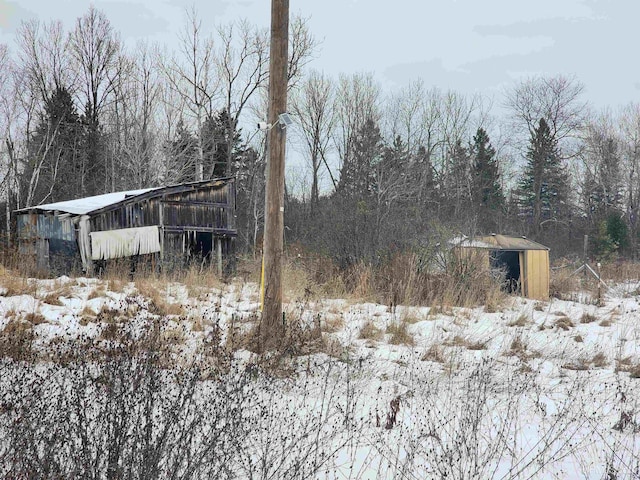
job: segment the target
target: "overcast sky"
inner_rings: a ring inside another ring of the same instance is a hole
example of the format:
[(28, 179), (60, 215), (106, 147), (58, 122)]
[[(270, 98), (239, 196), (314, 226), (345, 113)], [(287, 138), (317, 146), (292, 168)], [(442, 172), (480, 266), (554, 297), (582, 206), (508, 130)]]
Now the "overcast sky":
[[(372, 72), (387, 90), (422, 77), (427, 86), (497, 95), (517, 77), (539, 74), (558, 74), (575, 75), (586, 87), (586, 99), (596, 107), (615, 106), (640, 99), (640, 68), (637, 56), (640, 32), (636, 25), (640, 16), (640, 0), (538, 0), (534, 2), (513, 0), (290, 0), (291, 13), (308, 17), (311, 31), (321, 43), (313, 67), (336, 77), (339, 73)], [(205, 24), (225, 23), (244, 18), (268, 28), (271, 2), (267, 0), (210, 0), (194, 2), (190, 0), (95, 0), (94, 5), (105, 12), (114, 27), (127, 43), (134, 44), (139, 38), (175, 46), (177, 34), (184, 24), (184, 9), (194, 3)], [(0, 41), (11, 44), (14, 32), (22, 20), (38, 18), (44, 21), (60, 19), (69, 30), (76, 19), (87, 11), (90, 2), (79, 0), (0, 0)]]

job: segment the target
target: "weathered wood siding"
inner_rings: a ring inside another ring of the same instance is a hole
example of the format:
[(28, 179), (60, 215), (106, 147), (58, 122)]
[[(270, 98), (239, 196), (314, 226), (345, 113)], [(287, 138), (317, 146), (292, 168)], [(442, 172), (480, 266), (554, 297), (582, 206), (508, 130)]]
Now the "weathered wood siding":
[(93, 215), (91, 219), (91, 231), (99, 231), (158, 225), (168, 232), (198, 231), (209, 232), (220, 235), (235, 235), (236, 231), (235, 218), (235, 184), (231, 181), (212, 185), (194, 188), (184, 191), (170, 192), (158, 197), (147, 198), (124, 204), (116, 208)]

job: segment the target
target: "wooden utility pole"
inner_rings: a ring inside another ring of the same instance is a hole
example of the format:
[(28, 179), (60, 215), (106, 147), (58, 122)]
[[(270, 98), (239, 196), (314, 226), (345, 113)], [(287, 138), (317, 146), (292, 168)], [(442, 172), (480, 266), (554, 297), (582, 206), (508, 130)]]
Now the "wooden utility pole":
[(271, 0), (271, 31), (270, 54), (268, 122), (271, 126), (268, 135), (268, 148), (265, 201), (265, 221), (263, 251), (264, 259), (264, 301), (261, 326), (261, 339), (262, 347), (267, 350), (278, 348), (283, 340), (285, 328), (282, 313), (282, 272), (284, 209), (284, 173), (286, 134), (284, 126), (279, 123), (279, 115), (286, 113), (287, 101), (288, 32), (289, 26), (289, 0)]

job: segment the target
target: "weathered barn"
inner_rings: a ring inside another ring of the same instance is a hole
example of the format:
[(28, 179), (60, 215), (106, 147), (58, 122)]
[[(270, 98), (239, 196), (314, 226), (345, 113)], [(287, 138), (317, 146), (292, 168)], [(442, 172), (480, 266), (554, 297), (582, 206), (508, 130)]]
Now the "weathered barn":
[(26, 208), (17, 211), (17, 234), (21, 254), (34, 254), (39, 270), (69, 271), (74, 264), (82, 267), (83, 271), (92, 274), (95, 263), (111, 259), (141, 255), (154, 255), (163, 267), (174, 267), (186, 264), (190, 257), (206, 258), (222, 272), (223, 259), (232, 257), (234, 240), (237, 234), (235, 223), (235, 184), (233, 178), (229, 177), (165, 187), (118, 192)]
[(521, 293), (525, 297), (536, 299), (548, 299), (549, 295), (550, 270), (549, 257), (549, 248), (524, 237), (516, 237), (493, 234), (488, 236), (469, 238), (465, 237), (456, 242), (456, 247), (468, 252), (475, 252), (486, 256), (492, 268), (499, 268), (505, 273), (509, 288), (513, 291)]

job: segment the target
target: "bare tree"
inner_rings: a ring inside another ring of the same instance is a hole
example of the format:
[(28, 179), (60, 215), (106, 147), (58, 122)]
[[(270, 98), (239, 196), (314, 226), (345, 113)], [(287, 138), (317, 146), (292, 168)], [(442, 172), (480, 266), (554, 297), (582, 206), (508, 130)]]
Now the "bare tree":
[(31, 86), (39, 95), (43, 102), (51, 96), (52, 91), (63, 88), (73, 90), (77, 74), (72, 68), (70, 44), (69, 36), (63, 31), (61, 22), (57, 21), (42, 25), (38, 20), (32, 20), (20, 25), (17, 36), (18, 49), (18, 57)]
[(312, 213), (318, 202), (319, 194), (319, 176), (320, 168), (324, 164), (330, 176), (335, 190), (337, 184), (329, 167), (326, 156), (335, 123), (335, 116), (333, 111), (334, 95), (334, 87), (330, 78), (319, 72), (315, 71), (309, 74), (302, 84), (299, 89), (295, 90), (292, 96), (292, 110), (298, 119), (300, 128), (311, 169), (312, 176), (310, 201)]
[(197, 157), (195, 161), (195, 180), (202, 180), (204, 176), (204, 143), (202, 137), (203, 126), (206, 119), (213, 116), (215, 99), (219, 94), (219, 80), (215, 74), (216, 62), (214, 56), (214, 41), (212, 36), (205, 34), (195, 8), (186, 12), (187, 23), (180, 37), (180, 52), (183, 58), (160, 59), (161, 65), (168, 81), (169, 86), (178, 96), (186, 114), (184, 119), (195, 131), (197, 142)]
[(1, 178), (0, 185), (5, 201), (5, 224), (7, 239), (11, 240), (11, 195), (17, 192), (18, 184), (17, 180), (18, 172), (18, 163), (15, 152), (14, 138), (16, 134), (14, 130), (17, 126), (16, 120), (18, 107), (16, 86), (14, 72), (15, 66), (10, 58), (9, 51), (6, 45), (0, 43), (0, 133), (2, 140), (0, 144), (1, 166)]
[(146, 44), (139, 44), (132, 56), (123, 55), (119, 57), (117, 68), (119, 72), (114, 83), (114, 96), (106, 111), (107, 127), (110, 149), (109, 154), (110, 158), (112, 189), (121, 188), (140, 188), (157, 183), (160, 175), (160, 164), (157, 160), (157, 137), (158, 130), (156, 117), (157, 107), (160, 97), (161, 79), (156, 69), (152, 53)]
[(375, 81), (372, 74), (355, 74), (351, 76), (340, 76), (336, 93), (336, 103), (334, 108), (336, 117), (336, 127), (334, 140), (338, 154), (341, 169), (350, 156), (353, 149), (356, 133), (363, 128), (368, 119), (378, 123), (381, 116), (380, 110), (381, 92), (380, 86)]
[[(215, 60), (217, 73), (220, 80), (222, 93), (224, 98), (224, 109), (227, 113), (228, 124), (226, 129), (227, 137), (233, 134), (237, 127), (241, 114), (257, 90), (264, 85), (268, 77), (268, 45), (267, 32), (253, 27), (247, 21), (218, 27), (218, 39), (221, 46), (218, 55)], [(227, 148), (227, 161), (225, 170), (228, 176), (232, 173), (232, 148)], [(233, 139), (226, 137), (223, 141), (230, 145)], [(209, 176), (213, 174), (213, 164)]]
[(288, 65), (287, 72), (289, 89), (294, 88), (297, 84), (298, 80), (302, 77), (302, 73), (305, 66), (311, 61), (313, 53), (317, 46), (317, 42), (308, 29), (307, 19), (299, 16), (294, 16), (289, 27), (289, 34)]
[(637, 257), (637, 240), (640, 229), (640, 219), (638, 218), (640, 210), (640, 103), (630, 103), (623, 108), (620, 114), (619, 121), (619, 127), (621, 134), (623, 144), (622, 149), (622, 174), (627, 187), (625, 193), (626, 217), (629, 226), (629, 230), (630, 249), (634, 256)]
[(551, 77), (530, 77), (519, 82), (505, 93), (505, 99), (504, 106), (509, 110), (516, 132), (525, 134), (527, 138), (532, 135), (541, 118), (544, 118), (549, 126), (552, 135), (560, 144), (564, 140), (575, 136), (583, 125), (586, 111), (586, 103), (580, 99), (585, 86), (575, 78), (558, 75)]
[(77, 63), (84, 96), (83, 102), (86, 106), (87, 121), (97, 124), (100, 111), (106, 104), (114, 88), (117, 76), (114, 68), (117, 64), (119, 52), (121, 48), (119, 38), (104, 13), (90, 6), (89, 11), (82, 17), (77, 20), (75, 29), (71, 36), (71, 44), (72, 52)]
[(80, 101), (84, 108), (84, 117), (87, 129), (84, 133), (83, 147), (80, 153), (80, 188), (82, 195), (112, 189), (114, 185), (108, 174), (109, 169), (100, 144), (101, 140), (99, 128), (100, 122), (100, 115), (112, 98), (121, 69), (117, 68), (121, 46), (118, 34), (113, 29), (105, 14), (91, 6), (86, 14), (77, 20), (75, 28), (71, 35), (71, 49), (79, 76)]

